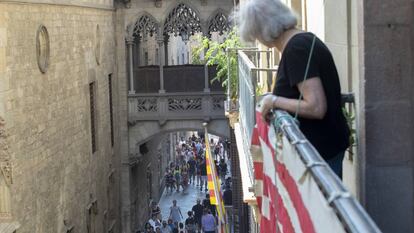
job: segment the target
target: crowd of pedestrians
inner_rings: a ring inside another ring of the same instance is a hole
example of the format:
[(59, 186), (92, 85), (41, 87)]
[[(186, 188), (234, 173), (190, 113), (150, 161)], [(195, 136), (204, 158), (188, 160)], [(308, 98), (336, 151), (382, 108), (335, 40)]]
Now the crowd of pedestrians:
[[(169, 216), (161, 216), (161, 209), (157, 203), (153, 201), (150, 207), (151, 212), (150, 217), (143, 230), (137, 232), (152, 233), (196, 233), (203, 232), (205, 233), (216, 232), (217, 226), (216, 206), (210, 204), (210, 194), (206, 194), (205, 198), (202, 202), (198, 198), (192, 209), (186, 213), (186, 217), (185, 221), (181, 208), (177, 205), (177, 200), (173, 200), (172, 204), (169, 209)], [(207, 172), (205, 155), (206, 147), (203, 138), (199, 138), (194, 135), (187, 140), (181, 139), (176, 146), (176, 156), (175, 161), (171, 162), (166, 169), (164, 177), (166, 189), (166, 194), (171, 194), (175, 192), (181, 192), (185, 193), (190, 184), (202, 191), (208, 192), (207, 181)], [(212, 139), (210, 142), (211, 150), (215, 165), (224, 189), (223, 196), (231, 199), (230, 178), (226, 179), (228, 171), (225, 155), (225, 147), (228, 145), (221, 139), (216, 142)], [(230, 196), (227, 194), (230, 189)]]
[[(208, 191), (207, 182), (207, 173), (205, 155), (205, 146), (204, 139), (193, 136), (186, 141), (182, 140), (176, 145), (176, 157), (175, 161), (171, 162), (168, 168), (166, 168), (165, 175), (166, 189), (168, 193), (185, 191), (190, 184), (195, 185), (201, 190)], [(216, 143), (212, 138), (210, 144), (213, 154), (216, 167), (221, 179), (224, 180), (226, 175), (228, 172), (227, 164), (225, 161), (225, 147), (228, 145), (223, 141), (219, 139)]]

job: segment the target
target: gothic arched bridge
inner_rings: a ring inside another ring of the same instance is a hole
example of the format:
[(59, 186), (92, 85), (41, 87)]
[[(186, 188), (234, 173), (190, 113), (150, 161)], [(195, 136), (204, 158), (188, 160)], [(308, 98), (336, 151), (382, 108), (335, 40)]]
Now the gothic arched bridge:
[(134, 87), (135, 93), (128, 94), (128, 116), (130, 155), (134, 157), (139, 155), (139, 146), (157, 135), (169, 132), (192, 130), (203, 130), (202, 122), (208, 122), (209, 132), (222, 136), (228, 136), (229, 132), (228, 120), (226, 119), (224, 109), (224, 103), (226, 96), (223, 88), (220, 83), (212, 81), (216, 74), (216, 67), (207, 67), (203, 65), (182, 65), (180, 66), (167, 66), (163, 68), (164, 90), (160, 89), (159, 66), (150, 66), (137, 68), (134, 73)]

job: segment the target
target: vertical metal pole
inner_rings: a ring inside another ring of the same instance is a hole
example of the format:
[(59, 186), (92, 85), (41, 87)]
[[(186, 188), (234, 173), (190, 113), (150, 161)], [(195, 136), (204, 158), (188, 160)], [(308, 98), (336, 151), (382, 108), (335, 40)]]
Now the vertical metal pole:
[(230, 71), (230, 65), (231, 67), (230, 60), (230, 49), (228, 48), (226, 49), (227, 63), (227, 100), (229, 107), (229, 111), (231, 107), (231, 86), (230, 88), (231, 83), (230, 76), (231, 78)]

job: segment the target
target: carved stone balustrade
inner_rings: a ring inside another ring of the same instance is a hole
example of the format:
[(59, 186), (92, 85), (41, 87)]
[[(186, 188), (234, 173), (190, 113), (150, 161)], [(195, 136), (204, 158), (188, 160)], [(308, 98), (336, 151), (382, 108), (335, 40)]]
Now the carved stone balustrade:
[(128, 95), (129, 113), (129, 123), (133, 124), (138, 121), (158, 121), (162, 123), (169, 120), (203, 120), (208, 121), (216, 119), (225, 119), (224, 110), (224, 102), (226, 98), (225, 94), (222, 92), (198, 92), (193, 93), (170, 93), (138, 94)]

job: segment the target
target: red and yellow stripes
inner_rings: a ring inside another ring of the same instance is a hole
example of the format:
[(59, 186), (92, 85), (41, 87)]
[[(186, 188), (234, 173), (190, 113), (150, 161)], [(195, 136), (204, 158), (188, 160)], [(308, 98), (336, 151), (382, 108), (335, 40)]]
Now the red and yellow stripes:
[(213, 158), (211, 156), (208, 134), (207, 129), (205, 129), (205, 136), (206, 150), (205, 155), (207, 171), (208, 187), (209, 192), (210, 196), (210, 202), (212, 205), (216, 205), (218, 215), (219, 223), (219, 228), (223, 233), (227, 231), (225, 227), (225, 218), (226, 220), (225, 213), (224, 204), (221, 196), (220, 187), (220, 183), (218, 179), (218, 175), (216, 169)]

